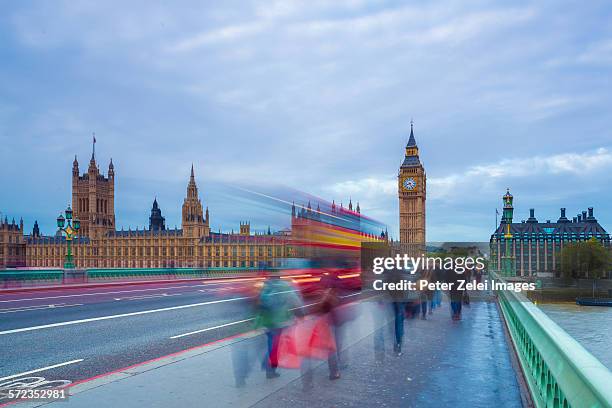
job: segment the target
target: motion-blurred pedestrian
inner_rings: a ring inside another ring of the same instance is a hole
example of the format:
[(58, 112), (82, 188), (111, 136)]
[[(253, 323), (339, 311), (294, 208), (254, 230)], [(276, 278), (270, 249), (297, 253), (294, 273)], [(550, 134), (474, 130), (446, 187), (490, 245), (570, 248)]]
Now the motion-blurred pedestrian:
[(266, 329), (267, 343), (267, 352), (264, 364), (267, 378), (275, 378), (281, 375), (277, 372), (278, 362), (278, 342), (283, 329), (291, 324), (295, 315), (300, 316), (304, 315), (301, 309), (303, 304), (301, 297), (296, 289), (285, 280), (281, 279), (279, 274), (275, 272), (264, 282), (257, 304), (257, 314), (255, 320), (255, 327), (262, 327)]

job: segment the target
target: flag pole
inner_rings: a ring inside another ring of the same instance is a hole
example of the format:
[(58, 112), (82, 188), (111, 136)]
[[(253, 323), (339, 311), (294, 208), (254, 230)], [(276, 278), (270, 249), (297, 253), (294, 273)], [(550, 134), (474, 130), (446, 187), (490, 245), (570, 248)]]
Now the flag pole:
[(496, 207), (495, 212), (495, 229), (497, 229), (498, 225), (498, 210)]

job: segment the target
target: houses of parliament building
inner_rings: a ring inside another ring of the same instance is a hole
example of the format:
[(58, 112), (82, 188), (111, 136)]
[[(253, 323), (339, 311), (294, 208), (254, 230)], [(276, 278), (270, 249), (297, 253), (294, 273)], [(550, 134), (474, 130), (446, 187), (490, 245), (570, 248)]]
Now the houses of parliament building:
[[(72, 254), (75, 267), (80, 268), (216, 268), (232, 268), (255, 267), (261, 264), (278, 267), (282, 259), (300, 255), (292, 243), (311, 240), (312, 231), (320, 221), (331, 224), (343, 221), (335, 228), (340, 230), (353, 229), (357, 233), (350, 235), (349, 242), (357, 247), (360, 242), (390, 240), (385, 229), (378, 235), (366, 230), (358, 204), (354, 212), (350, 202), (348, 208), (333, 205), (323, 210), (304, 208), (299, 212), (292, 208), (291, 229), (268, 234), (251, 234), (249, 222), (241, 222), (238, 233), (211, 232), (209, 211), (200, 200), (192, 166), (182, 209), (181, 228), (167, 229), (156, 198), (153, 203), (148, 228), (117, 230), (115, 220), (115, 169), (111, 158), (106, 176), (102, 173), (96, 160), (94, 147), (86, 172), (81, 173), (76, 156), (72, 165), (72, 205), (73, 217), (81, 222), (78, 234), (72, 241)], [(403, 250), (419, 254), (425, 248), (425, 212), (426, 178), (411, 124), (411, 132), (405, 151), (405, 157), (398, 174), (400, 244)], [(20, 267), (49, 268), (63, 268), (68, 246), (65, 237), (59, 232), (51, 236), (42, 236), (36, 221), (30, 235), (25, 233), (22, 219), (17, 224), (13, 218), (11, 223), (6, 219), (0, 221), (0, 269)], [(342, 236), (331, 246), (347, 241), (347, 236)], [(324, 236), (333, 236), (337, 231), (331, 234), (325, 230)], [(317, 242), (323, 246), (330, 243)]]
[[(204, 209), (198, 193), (193, 166), (192, 167), (182, 208), (182, 221), (180, 229), (168, 229), (156, 199), (153, 203), (148, 229), (116, 230), (114, 201), (115, 195), (115, 170), (111, 159), (106, 176), (101, 172), (93, 152), (86, 172), (80, 173), (76, 156), (72, 168), (72, 206), (74, 218), (80, 220), (81, 226), (77, 236), (72, 242), (72, 249), (75, 266), (79, 268), (149, 268), (172, 267), (254, 267), (263, 262), (273, 266), (281, 259), (289, 255), (288, 237), (286, 233), (250, 234), (250, 222), (241, 223), (239, 233), (224, 233), (211, 231), (209, 209)], [(66, 238), (58, 234), (51, 236), (42, 236), (36, 222), (31, 234), (24, 235), (23, 220), (18, 223), (1, 220), (0, 225), (0, 268), (23, 267), (59, 268), (63, 267), (67, 249)]]

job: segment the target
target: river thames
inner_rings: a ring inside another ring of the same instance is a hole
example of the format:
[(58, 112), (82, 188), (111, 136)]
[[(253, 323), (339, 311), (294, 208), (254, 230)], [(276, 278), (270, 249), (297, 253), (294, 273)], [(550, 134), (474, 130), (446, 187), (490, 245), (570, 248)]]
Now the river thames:
[(537, 306), (542, 310), (553, 320), (596, 357), (607, 367), (612, 370), (612, 307), (583, 306), (579, 306), (571, 302), (565, 302), (561, 303), (541, 303)]

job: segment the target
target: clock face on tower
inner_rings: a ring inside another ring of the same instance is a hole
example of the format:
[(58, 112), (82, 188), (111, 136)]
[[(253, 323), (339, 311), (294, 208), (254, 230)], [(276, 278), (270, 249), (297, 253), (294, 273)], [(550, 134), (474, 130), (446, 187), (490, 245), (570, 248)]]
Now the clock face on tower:
[(402, 184), (405, 190), (412, 191), (416, 186), (416, 182), (414, 178), (412, 177), (406, 177), (408, 178), (404, 179)]

